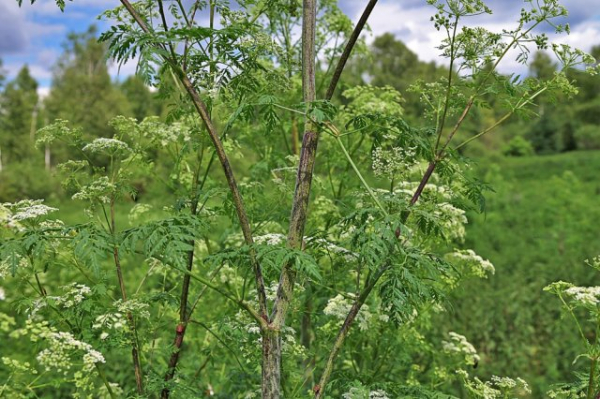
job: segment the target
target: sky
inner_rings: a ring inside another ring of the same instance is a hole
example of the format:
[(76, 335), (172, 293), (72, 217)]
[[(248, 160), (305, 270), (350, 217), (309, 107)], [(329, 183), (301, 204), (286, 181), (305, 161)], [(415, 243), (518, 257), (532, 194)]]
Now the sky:
[[(62, 52), (62, 46), (68, 33), (86, 31), (91, 24), (97, 24), (101, 31), (107, 27), (106, 23), (96, 18), (104, 10), (119, 5), (119, 0), (80, 0), (68, 1), (64, 13), (60, 11), (53, 0), (39, 0), (33, 5), (27, 0), (19, 7), (16, 0), (0, 0), (0, 57), (3, 61), (3, 69), (9, 80), (26, 64), (40, 85), (40, 94), (46, 94), (51, 86), (52, 67)], [(379, 0), (369, 21), (370, 31), (364, 33), (368, 42), (384, 32), (390, 32), (403, 42), (424, 61), (447, 62), (439, 56), (437, 48), (444, 34), (434, 29), (430, 18), (435, 10), (424, 0)], [(561, 22), (570, 24), (571, 34), (556, 39), (561, 42), (589, 51), (593, 45), (600, 44), (600, 0), (564, 0), (560, 2), (569, 9), (569, 16)], [(492, 8), (493, 14), (477, 18), (477, 24), (493, 31), (500, 31), (514, 26), (521, 9), (525, 4), (523, 0), (487, 0), (487, 4)], [(339, 0), (340, 7), (354, 21), (358, 20), (367, 0)], [(527, 68), (510, 59), (500, 65), (500, 72), (526, 74)], [(117, 80), (135, 72), (135, 63), (130, 63), (119, 70), (114, 64), (111, 68), (111, 75)]]

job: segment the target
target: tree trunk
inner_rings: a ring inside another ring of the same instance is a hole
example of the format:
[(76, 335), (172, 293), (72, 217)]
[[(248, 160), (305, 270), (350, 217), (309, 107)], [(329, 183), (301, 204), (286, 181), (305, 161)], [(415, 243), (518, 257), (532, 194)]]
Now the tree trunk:
[(262, 387), (262, 399), (279, 399), (281, 395), (281, 341), (279, 331), (271, 330), (263, 331), (262, 337), (263, 343)]
[[(263, 358), (262, 362), (263, 372), (262, 389), (263, 399), (279, 399), (281, 395), (281, 341), (280, 330), (284, 325), (289, 305), (292, 299), (295, 274), (292, 263), (283, 265), (276, 298), (267, 328), (263, 328)], [(318, 141), (319, 137), (317, 127), (310, 119), (306, 118), (298, 168), (287, 242), (289, 248), (298, 249), (302, 248), (303, 239)], [(306, 105), (306, 112), (309, 112), (311, 105), (316, 99), (316, 84), (315, 80), (316, 66), (316, 0), (303, 0), (302, 44), (302, 70), (303, 100)]]

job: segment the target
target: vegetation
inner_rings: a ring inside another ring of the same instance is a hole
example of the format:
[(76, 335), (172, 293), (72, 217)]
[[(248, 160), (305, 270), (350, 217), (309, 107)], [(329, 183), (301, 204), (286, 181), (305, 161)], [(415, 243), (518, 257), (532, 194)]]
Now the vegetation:
[[(492, 12), (481, 0), (431, 1), (433, 27), (448, 35), (439, 48), (449, 62), (449, 68), (424, 63), (390, 35), (381, 36), (368, 50), (359, 37), (378, 0), (370, 0), (355, 27), (332, 0), (240, 1), (235, 9), (226, 2), (120, 1), (123, 5), (102, 15), (114, 25), (96, 41), (94, 27), (82, 35), (71, 35), (57, 68), (50, 97), (39, 103), (36, 83), (25, 68), (2, 92), (0, 196), (7, 202), (0, 205), (0, 336), (13, 349), (2, 353), (0, 397), (195, 397), (435, 398), (596, 397), (600, 389), (597, 368), (599, 335), (589, 333), (585, 317), (596, 320), (600, 289), (553, 281), (591, 282), (593, 273), (579, 266), (585, 258), (597, 269), (593, 198), (597, 193), (590, 166), (600, 162), (595, 152), (537, 158), (533, 154), (594, 147), (597, 62), (590, 55), (567, 46), (550, 44), (541, 27), (569, 32), (556, 20), (567, 13), (556, 1), (527, 2), (516, 25), (500, 33), (469, 26), (472, 17)], [(496, 69), (513, 49), (519, 62), (528, 63), (531, 45), (555, 52), (559, 65), (539, 51), (531, 60), (531, 77), (503, 76)], [(104, 58), (108, 54), (120, 63), (139, 56), (138, 76), (119, 84), (110, 81)], [(492, 159), (475, 166), (466, 156), (484, 153)], [(559, 101), (577, 95), (574, 79), (583, 85), (580, 96), (566, 106)], [(573, 324), (557, 319), (561, 303)], [(57, 195), (53, 181), (61, 181), (65, 194)], [(574, 118), (557, 118), (559, 108)], [(499, 194), (483, 197), (490, 187)]]

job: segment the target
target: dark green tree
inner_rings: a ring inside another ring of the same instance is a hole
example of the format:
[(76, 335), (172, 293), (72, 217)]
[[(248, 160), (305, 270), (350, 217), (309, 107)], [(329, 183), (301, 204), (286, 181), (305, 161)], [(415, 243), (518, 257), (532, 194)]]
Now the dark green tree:
[(552, 60), (548, 53), (542, 51), (538, 51), (534, 54), (533, 61), (529, 64), (529, 70), (531, 75), (539, 79), (551, 79), (556, 71), (556, 64)]
[(12, 81), (8, 83), (2, 97), (2, 107), (3, 113), (0, 127), (1, 131), (0, 138), (0, 145), (2, 149), (2, 158), (5, 166), (10, 163), (19, 162), (24, 160), (32, 155), (34, 149), (33, 134), (37, 126), (38, 108), (38, 96), (37, 92), (38, 84), (30, 74), (28, 67), (24, 66), (19, 72), (16, 78)]
[(160, 116), (163, 112), (163, 108), (160, 103), (156, 100), (155, 95), (151, 92), (142, 79), (134, 75), (129, 77), (121, 83), (120, 88), (130, 104), (132, 113), (136, 119), (141, 120), (146, 117), (156, 115)]
[(107, 64), (107, 50), (106, 45), (98, 42), (96, 37), (97, 33), (96, 27), (92, 26), (83, 34), (70, 33), (64, 47), (64, 52), (55, 67), (51, 93), (45, 103), (49, 119), (67, 119), (83, 129), (84, 134), (94, 137), (111, 137), (113, 133), (106, 123), (116, 115), (131, 115), (131, 109), (125, 96), (111, 80)]

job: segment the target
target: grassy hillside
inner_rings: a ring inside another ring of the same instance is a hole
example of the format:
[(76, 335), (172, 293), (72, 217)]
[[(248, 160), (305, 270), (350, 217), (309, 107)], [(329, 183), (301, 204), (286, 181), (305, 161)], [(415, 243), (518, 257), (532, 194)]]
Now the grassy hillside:
[(449, 330), (465, 334), (481, 352), (482, 360), (476, 373), (485, 377), (494, 374), (525, 378), (534, 386), (534, 397), (542, 398), (550, 384), (571, 380), (573, 368), (588, 366), (588, 360), (580, 358), (574, 367), (572, 363), (582, 348), (575, 330), (561, 310), (559, 300), (542, 289), (555, 280), (571, 281), (578, 285), (600, 285), (600, 275), (585, 264), (585, 260), (600, 254), (600, 152), (578, 152), (559, 155), (503, 159), (482, 163), (484, 180), (490, 184), (496, 193), (489, 193), (486, 214), (471, 215), (465, 247), (472, 248), (483, 257), (491, 260), (496, 268), (496, 274), (488, 280), (470, 282), (452, 298), (453, 309), (439, 321), (439, 334)]

